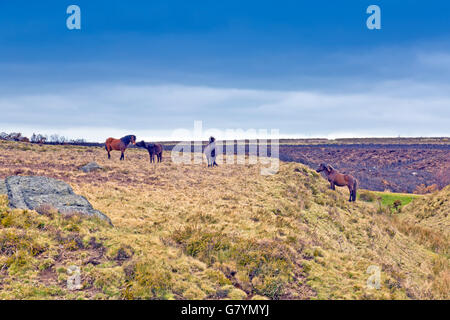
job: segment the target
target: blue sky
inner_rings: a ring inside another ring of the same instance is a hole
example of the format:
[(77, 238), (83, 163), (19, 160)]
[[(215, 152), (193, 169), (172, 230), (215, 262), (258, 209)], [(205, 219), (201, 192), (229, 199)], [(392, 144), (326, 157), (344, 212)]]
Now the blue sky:
[[(0, 131), (21, 131), (28, 135), (34, 132), (59, 133), (70, 137), (101, 141), (110, 136), (132, 133), (148, 140), (172, 139), (174, 130), (180, 128), (191, 129), (195, 120), (202, 120), (204, 128), (231, 129), (278, 129), (283, 137), (420, 136), (450, 136), (450, 22), (450, 3), (446, 1), (391, 0), (387, 1), (169, 1), (11, 1), (1, 0), (0, 8)], [(366, 9), (371, 3), (381, 7), (381, 30), (367, 30), (366, 25)], [(81, 9), (81, 30), (68, 30), (66, 26), (66, 7), (76, 3)]]

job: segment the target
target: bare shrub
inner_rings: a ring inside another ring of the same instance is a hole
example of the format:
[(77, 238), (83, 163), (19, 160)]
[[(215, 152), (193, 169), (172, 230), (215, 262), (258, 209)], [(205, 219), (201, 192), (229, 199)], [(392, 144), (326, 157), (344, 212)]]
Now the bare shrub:
[(381, 198), (374, 193), (369, 191), (363, 190), (362, 189), (359, 193), (359, 199), (363, 201), (370, 202), (374, 202), (381, 199)]
[(52, 206), (48, 204), (42, 204), (35, 209), (39, 214), (49, 217), (50, 219), (54, 219), (57, 214), (58, 214), (58, 210)]

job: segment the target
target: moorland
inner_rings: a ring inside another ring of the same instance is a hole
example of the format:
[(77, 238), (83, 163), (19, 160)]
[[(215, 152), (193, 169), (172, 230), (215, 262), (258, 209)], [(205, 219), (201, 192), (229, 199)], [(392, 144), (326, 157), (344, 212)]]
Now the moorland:
[[(279, 173), (269, 176), (259, 175), (260, 165), (224, 165), (208, 169), (205, 164), (176, 164), (171, 162), (169, 152), (165, 150), (161, 164), (150, 164), (146, 150), (127, 149), (125, 161), (118, 161), (119, 153), (108, 160), (104, 148), (63, 145), (45, 145), (0, 141), (0, 180), (12, 175), (42, 175), (62, 180), (70, 184), (75, 192), (86, 197), (94, 207), (110, 217), (114, 225), (76, 215), (62, 216), (50, 208), (39, 212), (8, 208), (8, 197), (0, 194), (0, 299), (449, 299), (450, 285), (449, 252), (449, 233), (450, 188), (446, 187), (427, 195), (400, 194), (360, 190), (357, 202), (349, 203), (346, 189), (330, 190), (328, 182), (308, 166), (297, 162), (281, 162)], [(69, 291), (67, 284), (69, 266), (78, 266), (81, 271), (81, 289)], [(379, 267), (381, 271), (380, 288), (375, 289), (367, 285), (369, 266)], [(78, 168), (92, 161), (97, 162), (104, 169), (87, 173)]]

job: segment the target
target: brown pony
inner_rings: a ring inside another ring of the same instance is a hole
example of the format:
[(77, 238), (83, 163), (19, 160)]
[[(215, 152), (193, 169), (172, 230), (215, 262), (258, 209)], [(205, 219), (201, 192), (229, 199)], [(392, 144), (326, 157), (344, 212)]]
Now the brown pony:
[(135, 144), (137, 145), (135, 146), (147, 149), (149, 153), (150, 159), (150, 163), (156, 162), (155, 161), (154, 157), (156, 154), (157, 158), (157, 162), (162, 162), (162, 157), (163, 147), (161, 144), (153, 143), (147, 143), (144, 141), (142, 141)]
[(121, 155), (120, 160), (124, 160), (124, 153), (129, 144), (129, 143), (136, 144), (136, 136), (134, 135), (130, 135), (123, 137), (120, 139), (108, 138), (105, 143), (105, 148), (108, 153), (108, 159), (112, 158), (110, 157), (110, 151), (114, 150), (121, 151)]
[(333, 168), (329, 165), (322, 163), (316, 171), (316, 172), (320, 172), (324, 171), (330, 184), (330, 188), (335, 191), (335, 186), (347, 186), (349, 190), (350, 194), (349, 202), (356, 201), (357, 185), (357, 180), (353, 176), (345, 174), (340, 173)]

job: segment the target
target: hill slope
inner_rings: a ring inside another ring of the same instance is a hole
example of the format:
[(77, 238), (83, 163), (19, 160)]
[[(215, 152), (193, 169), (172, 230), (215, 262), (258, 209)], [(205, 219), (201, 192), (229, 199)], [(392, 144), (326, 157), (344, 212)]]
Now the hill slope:
[(416, 199), (407, 206), (402, 209), (404, 213), (399, 216), (397, 224), (402, 232), (412, 236), (418, 242), (429, 248), (434, 252), (443, 254), (448, 257), (449, 253), (450, 229), (450, 185), (442, 190), (426, 196), (420, 199)]
[[(62, 218), (49, 208), (42, 214), (7, 209), (6, 197), (0, 197), (0, 298), (39, 298), (62, 299), (84, 298), (109, 299), (189, 298), (193, 299), (246, 298), (297, 299), (347, 299), (448, 298), (448, 258), (400, 229), (396, 219), (387, 214), (380, 214), (375, 205), (363, 202), (347, 203), (347, 190), (332, 191), (328, 189), (328, 183), (313, 171), (300, 164), (282, 162), (279, 173), (273, 176), (259, 176), (259, 166), (225, 165), (212, 169), (199, 165), (178, 165), (171, 163), (169, 153), (161, 165), (149, 165), (147, 153), (139, 150), (127, 150), (127, 161), (107, 160), (103, 149), (66, 146), (40, 146), (0, 142), (0, 179), (13, 174), (44, 175), (65, 180), (79, 193), (87, 197), (95, 208), (107, 214), (112, 220), (114, 228), (95, 220), (84, 220), (77, 216)], [(73, 265), (80, 267), (82, 289), (73, 291), (67, 289), (68, 268)], [(381, 286), (379, 290), (367, 288), (368, 267), (373, 265), (381, 268)], [(90, 161), (97, 161), (105, 170), (88, 174), (78, 171), (78, 167)]]

